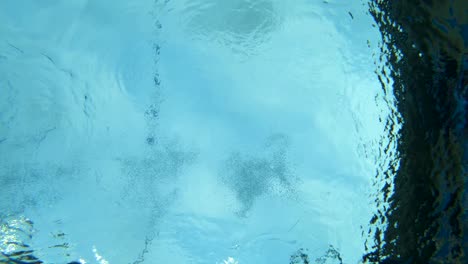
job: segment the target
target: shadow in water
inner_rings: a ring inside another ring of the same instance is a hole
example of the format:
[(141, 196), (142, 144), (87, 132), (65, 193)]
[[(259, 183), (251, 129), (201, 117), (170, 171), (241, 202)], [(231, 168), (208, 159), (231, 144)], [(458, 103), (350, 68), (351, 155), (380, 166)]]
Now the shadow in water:
[[(387, 75), (384, 70), (378, 74), (386, 93), (392, 89), (397, 101), (397, 108), (402, 124), (399, 134), (397, 150), (399, 158), (399, 166), (396, 170), (392, 185), (387, 185), (382, 191), (386, 194), (381, 203), (388, 206), (372, 219), (374, 236), (370, 238), (375, 244), (364, 257), (364, 262), (379, 263), (468, 263), (466, 248), (468, 243), (467, 234), (468, 220), (466, 210), (468, 200), (466, 195), (467, 179), (466, 174), (468, 129), (467, 131), (468, 55), (467, 48), (468, 1), (383, 1), (378, 0), (370, 2), (370, 10), (382, 34), (384, 41), (382, 46), (383, 60), (387, 60), (391, 72)], [(387, 79), (393, 79), (393, 85), (389, 83)]]

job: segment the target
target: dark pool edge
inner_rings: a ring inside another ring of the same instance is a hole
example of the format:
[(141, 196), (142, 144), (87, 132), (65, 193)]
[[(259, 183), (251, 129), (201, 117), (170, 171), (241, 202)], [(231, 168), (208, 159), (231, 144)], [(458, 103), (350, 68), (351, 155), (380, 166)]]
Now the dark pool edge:
[[(391, 70), (390, 76), (379, 76), (393, 78), (392, 90), (397, 100), (397, 109), (401, 117), (401, 128), (397, 148), (400, 166), (396, 172), (393, 183), (394, 192), (380, 201), (389, 205), (386, 211), (376, 216), (387, 225), (383, 231), (377, 227), (373, 237), (369, 238), (375, 245), (363, 258), (364, 262), (377, 263), (468, 263), (467, 252), (467, 241), (468, 221), (466, 209), (468, 201), (466, 193), (467, 185), (467, 152), (468, 132), (467, 123), (468, 57), (466, 35), (462, 29), (462, 25), (467, 25), (468, 19), (463, 10), (468, 10), (468, 2), (462, 0), (446, 1), (424, 1), (420, 0), (400, 1), (373, 0), (370, 4), (370, 11), (375, 20), (384, 40), (383, 48), (387, 50), (386, 59)], [(390, 88), (383, 83), (384, 89)]]

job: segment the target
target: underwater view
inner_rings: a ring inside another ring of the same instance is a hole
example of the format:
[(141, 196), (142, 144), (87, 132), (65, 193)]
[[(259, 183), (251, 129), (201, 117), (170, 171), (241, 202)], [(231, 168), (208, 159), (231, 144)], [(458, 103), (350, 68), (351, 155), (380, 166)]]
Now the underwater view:
[(405, 1), (373, 0), (113, 0), (1, 0), (0, 5), (0, 263), (15, 264), (61, 263), (66, 264), (239, 264), (468, 263), (468, 2), (463, 0), (409, 0)]

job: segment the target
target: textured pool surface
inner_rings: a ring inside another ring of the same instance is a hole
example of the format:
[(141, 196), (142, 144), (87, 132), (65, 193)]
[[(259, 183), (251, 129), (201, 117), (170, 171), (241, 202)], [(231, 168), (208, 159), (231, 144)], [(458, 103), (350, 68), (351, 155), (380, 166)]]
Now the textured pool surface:
[[(464, 1), (426, 6), (429, 14), (410, 11), (416, 7), (382, 1), (248, 0), (35, 1), (29, 0), (8, 0), (0, 2), (0, 263), (171, 263), (255, 264), (358, 263), (440, 263), (462, 263), (467, 257), (467, 129), (468, 61), (466, 16)], [(421, 31), (420, 23), (430, 29)]]

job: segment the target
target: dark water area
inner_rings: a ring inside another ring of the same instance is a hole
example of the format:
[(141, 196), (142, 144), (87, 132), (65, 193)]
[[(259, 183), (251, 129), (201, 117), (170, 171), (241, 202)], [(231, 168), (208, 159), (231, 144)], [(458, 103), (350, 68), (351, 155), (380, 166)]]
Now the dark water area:
[(377, 215), (374, 221), (386, 223), (386, 228), (378, 229), (374, 238), (377, 246), (364, 256), (364, 260), (371, 263), (468, 263), (468, 197), (467, 193), (468, 181), (467, 175), (468, 153), (467, 101), (468, 97), (468, 1), (373, 1), (370, 10), (376, 21), (385, 42), (381, 49), (388, 60), (391, 73), (382, 72), (378, 73), (384, 89), (389, 88), (388, 78), (394, 79), (393, 88), (397, 101), (397, 114), (402, 123), (398, 141), (400, 164), (395, 173), (393, 194), (385, 196), (382, 202), (389, 204), (389, 208)]

